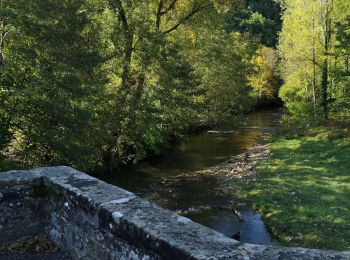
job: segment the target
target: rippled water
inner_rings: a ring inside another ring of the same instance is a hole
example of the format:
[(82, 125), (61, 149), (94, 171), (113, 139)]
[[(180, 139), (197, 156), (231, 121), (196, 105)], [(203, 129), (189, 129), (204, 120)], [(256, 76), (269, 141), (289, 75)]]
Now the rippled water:
[[(234, 130), (233, 132), (217, 133), (211, 133), (205, 132), (192, 136), (188, 142), (184, 143), (173, 149), (166, 152), (162, 155), (141, 162), (136, 165), (123, 168), (119, 173), (99, 177), (105, 181), (136, 193), (141, 196), (152, 189), (153, 183), (159, 183), (160, 178), (178, 175), (182, 173), (189, 173), (219, 164), (232, 157), (257, 144), (257, 139), (268, 135), (278, 127), (281, 114), (278, 110), (266, 110), (250, 114), (245, 118), (241, 127), (234, 129), (227, 125), (224, 130)], [(258, 244), (269, 244), (274, 243), (266, 229), (259, 215), (247, 207), (240, 209), (244, 222), (239, 221), (231, 210), (206, 208), (209, 205), (220, 205), (229, 199), (216, 194), (215, 189), (218, 185), (217, 178), (207, 178), (179, 183), (174, 188), (170, 187), (166, 194), (162, 195), (155, 201), (163, 206), (173, 210), (184, 210), (188, 211), (187, 217), (226, 235), (238, 239), (242, 242)], [(220, 131), (224, 129), (213, 129)], [(205, 210), (196, 210), (200, 208)]]

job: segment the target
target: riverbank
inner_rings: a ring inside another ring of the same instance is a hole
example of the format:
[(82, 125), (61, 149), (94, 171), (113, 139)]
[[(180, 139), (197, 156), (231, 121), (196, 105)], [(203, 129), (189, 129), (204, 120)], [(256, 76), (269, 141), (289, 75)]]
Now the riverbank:
[[(163, 207), (179, 213), (199, 223), (215, 230), (231, 238), (240, 231), (240, 241), (247, 243), (271, 245), (270, 237), (259, 216), (254, 211), (235, 205), (236, 201), (231, 188), (233, 182), (249, 178), (256, 178), (254, 166), (250, 164), (253, 155), (248, 157), (248, 164), (243, 161), (246, 152), (279, 129), (282, 112), (278, 109), (258, 111), (248, 115), (238, 124), (234, 121), (224, 126), (202, 132), (194, 135), (188, 140), (159, 156), (142, 161), (135, 165), (121, 169), (118, 173), (112, 175), (96, 176), (109, 183), (126, 189)], [(233, 204), (246, 220), (241, 222), (231, 210)], [(261, 153), (262, 158), (267, 157)]]
[(153, 201), (162, 206), (166, 206), (167, 198), (172, 197), (176, 194), (181, 193), (175, 190), (184, 186), (193, 185), (207, 180), (211, 183), (215, 179), (215, 190), (208, 191), (221, 198), (220, 203), (216, 199), (204, 205), (197, 205), (197, 207), (193, 207), (189, 210), (184, 209), (176, 212), (183, 215), (185, 215), (189, 213), (212, 209), (234, 209), (239, 206), (239, 198), (232, 187), (233, 183), (249, 182), (257, 180), (260, 177), (255, 167), (260, 160), (267, 160), (270, 156), (267, 144), (264, 145), (258, 145), (248, 149), (244, 153), (234, 156), (230, 159), (216, 166), (207, 168), (193, 172), (188, 172), (172, 176), (162, 177), (158, 182), (153, 184), (147, 191), (143, 193), (143, 197)]
[(285, 136), (272, 137), (269, 147), (272, 157), (268, 160), (260, 160), (257, 166), (257, 172), (259, 172), (259, 178), (235, 184), (231, 187), (235, 194), (243, 200), (253, 205), (260, 213), (265, 223), (273, 236), (286, 245), (339, 250), (350, 250), (350, 172), (350, 142), (349, 129), (341, 129), (319, 128), (308, 131), (305, 136), (289, 138)]

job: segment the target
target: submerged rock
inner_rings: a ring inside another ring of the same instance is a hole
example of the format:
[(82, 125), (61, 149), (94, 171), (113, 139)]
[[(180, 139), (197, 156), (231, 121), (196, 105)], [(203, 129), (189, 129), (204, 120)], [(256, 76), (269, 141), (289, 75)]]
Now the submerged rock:
[(208, 132), (208, 133), (213, 134), (230, 134), (236, 132), (234, 130), (222, 131), (215, 130), (211, 130), (209, 131)]

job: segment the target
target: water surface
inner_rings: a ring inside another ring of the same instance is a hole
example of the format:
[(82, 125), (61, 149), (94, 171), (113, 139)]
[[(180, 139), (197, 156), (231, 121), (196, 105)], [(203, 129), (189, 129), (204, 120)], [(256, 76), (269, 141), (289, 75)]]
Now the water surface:
[[(126, 167), (117, 173), (101, 177), (105, 181), (133, 192), (141, 196), (152, 191), (152, 187), (164, 177), (174, 176), (184, 173), (190, 173), (219, 164), (232, 157), (257, 144), (258, 140), (269, 135), (278, 127), (281, 114), (278, 110), (267, 110), (249, 114), (238, 128), (226, 124), (225, 129), (214, 129), (214, 133), (206, 131), (192, 136), (190, 140), (159, 156), (148, 159), (133, 166)], [(239, 221), (231, 210), (209, 208), (209, 206), (224, 204), (229, 198), (219, 195), (215, 190), (218, 186), (218, 179), (207, 177), (202, 179), (180, 183), (173, 187), (167, 187), (167, 193), (154, 191), (158, 196), (155, 201), (165, 207), (175, 211), (186, 211), (188, 217), (197, 222), (209, 227), (230, 237), (234, 237), (242, 242), (258, 244), (269, 244), (274, 243), (266, 229), (259, 215), (247, 207), (240, 209), (244, 222)], [(234, 130), (232, 133), (226, 130)]]

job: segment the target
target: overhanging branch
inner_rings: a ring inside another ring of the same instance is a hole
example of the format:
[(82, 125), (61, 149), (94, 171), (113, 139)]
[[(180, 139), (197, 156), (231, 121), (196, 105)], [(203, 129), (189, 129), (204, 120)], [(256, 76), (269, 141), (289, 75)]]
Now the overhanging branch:
[(170, 33), (175, 30), (181, 25), (187, 21), (193, 16), (199, 12), (212, 5), (208, 4), (194, 9), (182, 19), (179, 22), (169, 29), (163, 32), (165, 34), (166, 34)]

